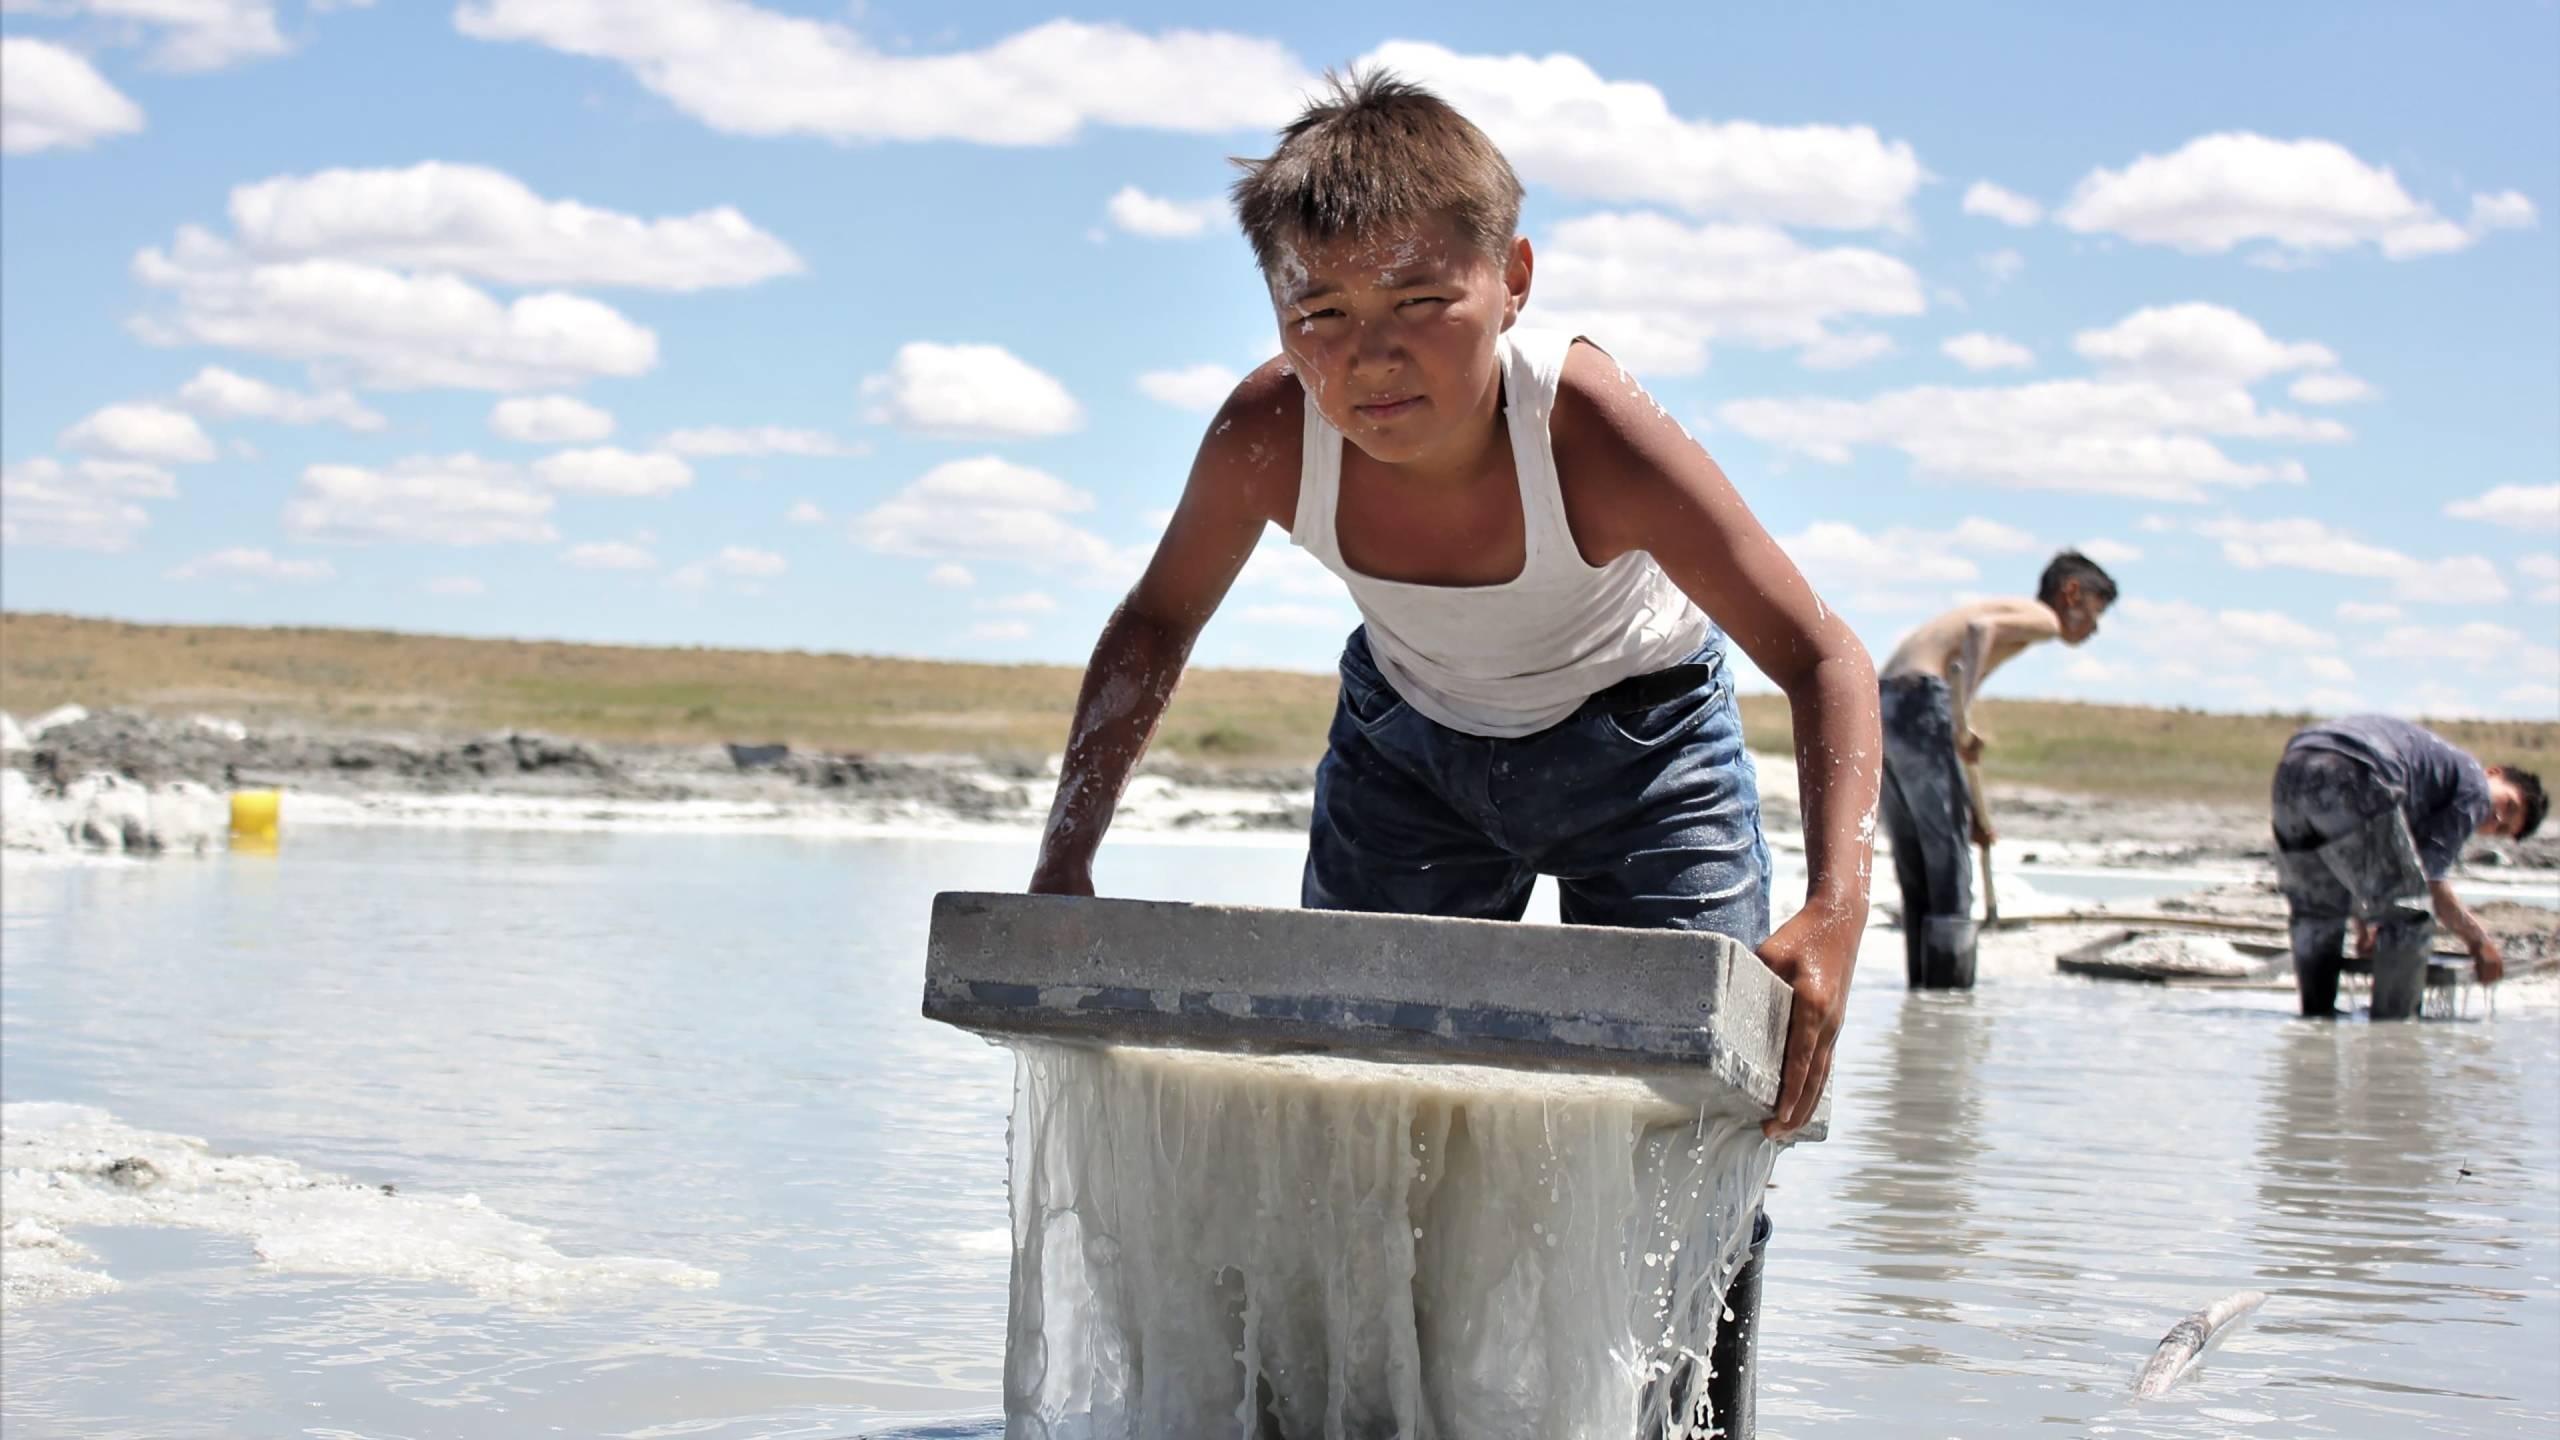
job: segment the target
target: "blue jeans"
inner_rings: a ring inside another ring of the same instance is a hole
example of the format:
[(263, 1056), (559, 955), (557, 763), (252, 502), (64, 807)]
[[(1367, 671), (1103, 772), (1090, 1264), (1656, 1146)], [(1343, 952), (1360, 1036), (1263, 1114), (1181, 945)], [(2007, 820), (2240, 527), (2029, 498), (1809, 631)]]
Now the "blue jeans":
[(1309, 908), (1518, 920), (1540, 873), (1556, 876), (1565, 923), (1716, 931), (1756, 948), (1770, 930), (1770, 858), (1761, 826), (1757, 786), (1719, 642), (1712, 640), (1685, 664), (1605, 690), (1549, 729), (1514, 739), (1478, 737), (1443, 726), (1413, 710), (1376, 670), (1363, 631), (1353, 631), (1341, 660), (1341, 691), (1318, 778), (1301, 902)]

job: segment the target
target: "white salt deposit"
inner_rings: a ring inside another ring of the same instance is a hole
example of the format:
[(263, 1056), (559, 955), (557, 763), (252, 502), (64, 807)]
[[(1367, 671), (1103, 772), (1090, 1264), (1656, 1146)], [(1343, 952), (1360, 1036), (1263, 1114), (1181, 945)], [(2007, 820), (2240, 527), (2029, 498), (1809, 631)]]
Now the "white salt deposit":
[(0, 1305), (10, 1308), (113, 1290), (119, 1281), (85, 1265), (93, 1256), (68, 1233), (81, 1226), (183, 1227), (245, 1237), (261, 1261), (281, 1271), (439, 1281), (505, 1300), (545, 1307), (593, 1295), (653, 1286), (705, 1287), (718, 1282), (713, 1272), (661, 1259), (569, 1256), (552, 1247), (543, 1230), (482, 1207), (476, 1197), (392, 1193), (267, 1156), (216, 1155), (199, 1139), (132, 1128), (89, 1106), (12, 1102), (0, 1112)]
[(0, 755), (29, 748), (26, 734), (14, 717), (6, 712), (0, 712)]
[(2153, 968), (2165, 973), (2230, 978), (2250, 976), (2268, 967), (2237, 949), (2228, 941), (2217, 937), (2168, 933), (2150, 933), (2108, 950), (2106, 958), (2109, 962)]
[(78, 723), (87, 718), (90, 712), (84, 707), (77, 704), (64, 704), (47, 711), (26, 722), (23, 727), (23, 738), (28, 741), (39, 739), (53, 729)]
[(129, 853), (196, 853), (220, 848), (228, 834), (229, 810), (224, 795), (185, 780), (154, 788), (108, 772), (85, 775), (56, 794), (37, 789), (22, 771), (0, 769), (0, 839), (8, 850), (59, 853), (81, 850)]
[(1493, 1069), (1020, 1043), (1011, 1138), (1014, 1275), (1006, 1367), (1008, 1434), (1050, 1440), (1187, 1440), (1220, 1435), (1429, 1440), (1696, 1435), (1723, 1292), (1739, 1262), (1776, 1150), (1749, 1120), (1706, 1120), (1678, 1094), (1634, 1080)]

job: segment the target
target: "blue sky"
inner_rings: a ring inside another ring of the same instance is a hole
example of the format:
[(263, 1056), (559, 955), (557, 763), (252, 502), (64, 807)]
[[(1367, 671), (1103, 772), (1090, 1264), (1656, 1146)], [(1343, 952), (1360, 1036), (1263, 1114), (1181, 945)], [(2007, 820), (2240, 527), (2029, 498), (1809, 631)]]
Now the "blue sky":
[[(1945, 7), (1899, 11), (1510, 7), (1248, 11), (747, 4), (744, 0), (469, 0), (464, 5), (10, 0), (0, 187), (0, 598), (9, 606), (154, 620), (351, 625), (624, 642), (771, 646), (1006, 660), (1079, 661), (1174, 499), (1213, 395), (1275, 347), (1267, 301), (1217, 196), (1323, 65), (1383, 56), (1444, 89), (1504, 144), (1530, 186), (1523, 224), (1541, 259), (1529, 320), (1581, 328), (1630, 363), (1703, 442), (1873, 648), (1958, 598), (2026, 589), (2054, 546), (2089, 544), (2118, 571), (2127, 599), (2089, 648), (2021, 660), (2003, 692), (2197, 706), (2560, 716), (2560, 93), (2553, 5), (2482, 7), (2457, 26), (2402, 6)], [(1324, 668), (1353, 617), (1338, 589), (1274, 535), (1202, 642), (1202, 661)]]

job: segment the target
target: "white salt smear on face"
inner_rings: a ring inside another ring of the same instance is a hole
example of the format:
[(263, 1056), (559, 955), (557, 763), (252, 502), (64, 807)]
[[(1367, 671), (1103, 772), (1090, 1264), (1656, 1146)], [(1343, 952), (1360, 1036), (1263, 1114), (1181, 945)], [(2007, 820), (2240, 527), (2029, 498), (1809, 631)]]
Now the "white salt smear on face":
[(476, 1197), (394, 1193), (334, 1176), (309, 1173), (285, 1158), (214, 1155), (202, 1140), (132, 1128), (91, 1107), (15, 1102), (0, 1110), (0, 1303), (9, 1308), (116, 1289), (115, 1278), (81, 1266), (92, 1255), (66, 1233), (82, 1225), (183, 1227), (246, 1237), (261, 1260), (276, 1269), (311, 1274), (374, 1276), (452, 1283), (493, 1298), (541, 1306), (645, 1286), (707, 1287), (718, 1282), (713, 1272), (661, 1259), (568, 1256), (551, 1247), (543, 1230), (482, 1207)]
[(1702, 1118), (1691, 1102), (1633, 1079), (1301, 1057), (1260, 1057), (1019, 1042), (1011, 1140), (1014, 1273), (1006, 1368), (1008, 1434), (1054, 1440), (1166, 1440), (1258, 1435), (1257, 1407), (1288, 1437), (1468, 1440), (1709, 1434), (1697, 1427), (1723, 1292), (1739, 1262), (1776, 1150), (1747, 1118)]

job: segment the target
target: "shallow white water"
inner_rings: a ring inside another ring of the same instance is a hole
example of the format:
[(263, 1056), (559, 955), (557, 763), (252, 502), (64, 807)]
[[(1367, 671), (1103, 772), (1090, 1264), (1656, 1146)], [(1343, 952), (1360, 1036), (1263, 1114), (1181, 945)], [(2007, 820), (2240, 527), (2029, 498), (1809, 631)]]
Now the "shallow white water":
[[(1005, 1131), (1014, 1078), (1006, 1052), (916, 1017), (930, 893), (1020, 884), (1032, 836), (938, 839), (294, 826), (280, 851), (0, 870), (0, 1100), (92, 1106), (128, 1128), (435, 1203), (468, 1196), (572, 1265), (629, 1257), (718, 1276), (714, 1285), (614, 1284), (541, 1298), (394, 1267), (388, 1237), (366, 1228), (368, 1263), (325, 1274), (262, 1257), (254, 1233), (201, 1225), (69, 1223), (56, 1230), (114, 1290), (8, 1310), (0, 1425), (18, 1437), (984, 1435), (1000, 1402), (1008, 1273)], [(2283, 995), (2197, 993), (2059, 979), (2042, 966), (1992, 970), (1970, 996), (1904, 996), (1895, 936), (1873, 933), (1840, 1046), (1832, 1140), (1793, 1148), (1776, 1167), (1758, 1386), (1764, 1434), (1792, 1436), (2519, 1436), (2560, 1424), (2560, 1008), (2503, 1001), (2494, 1020), (2398, 1027), (2300, 1022)], [(1276, 904), (1295, 895), (1295, 847), (1179, 841), (1110, 845), (1097, 878), (1115, 894)], [(2134, 1372), (2178, 1317), (2243, 1287), (2271, 1297), (2252, 1323), (2158, 1403), (2128, 1397)]]

